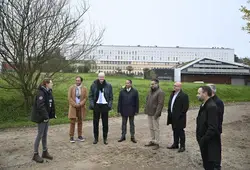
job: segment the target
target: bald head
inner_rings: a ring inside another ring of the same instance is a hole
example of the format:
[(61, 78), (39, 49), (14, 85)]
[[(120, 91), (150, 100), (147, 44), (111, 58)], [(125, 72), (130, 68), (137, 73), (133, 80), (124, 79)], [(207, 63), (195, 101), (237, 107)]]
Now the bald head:
[(174, 90), (175, 92), (179, 92), (180, 91), (182, 87), (182, 83), (180, 82), (175, 82), (174, 86)]

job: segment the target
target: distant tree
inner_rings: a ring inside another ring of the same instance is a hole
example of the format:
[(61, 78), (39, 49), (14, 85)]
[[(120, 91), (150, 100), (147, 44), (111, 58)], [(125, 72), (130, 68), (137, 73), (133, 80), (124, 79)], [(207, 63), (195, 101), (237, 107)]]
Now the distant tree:
[(238, 63), (243, 63), (243, 60), (239, 58), (235, 53), (234, 56), (234, 61)]
[(115, 70), (115, 71), (117, 74), (121, 74), (122, 73), (122, 69), (120, 67), (116, 67)]
[(150, 69), (148, 68), (143, 68), (143, 71), (144, 79), (146, 79), (150, 77)]
[(243, 60), (243, 64), (250, 66), (250, 58), (246, 57), (241, 60)]
[[(250, 34), (250, 11), (247, 7), (242, 5), (240, 9), (240, 10), (243, 14), (242, 19), (246, 21), (246, 25), (243, 27), (241, 28), (249, 34)], [(248, 4), (250, 4), (250, 0), (248, 0), (247, 3)]]
[(130, 75), (131, 73), (134, 69), (132, 66), (127, 66), (126, 69), (129, 73)]

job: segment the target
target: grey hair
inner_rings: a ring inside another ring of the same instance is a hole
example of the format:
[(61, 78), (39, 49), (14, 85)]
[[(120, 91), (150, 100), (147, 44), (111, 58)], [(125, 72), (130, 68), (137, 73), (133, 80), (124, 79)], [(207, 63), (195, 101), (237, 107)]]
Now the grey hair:
[(100, 72), (98, 75), (98, 77), (102, 76), (105, 77), (105, 73), (104, 72)]
[(207, 87), (208, 85), (211, 89), (213, 93), (216, 93), (216, 86), (213, 84), (207, 84)]

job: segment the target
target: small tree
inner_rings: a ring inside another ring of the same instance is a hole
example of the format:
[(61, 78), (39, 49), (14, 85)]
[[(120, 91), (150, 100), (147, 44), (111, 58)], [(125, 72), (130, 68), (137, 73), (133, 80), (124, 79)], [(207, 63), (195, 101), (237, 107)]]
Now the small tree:
[(127, 66), (126, 69), (129, 73), (130, 75), (131, 73), (134, 69), (132, 66)]
[(122, 73), (122, 69), (120, 67), (116, 67), (115, 70), (115, 71), (117, 74), (121, 74)]
[(144, 79), (147, 79), (150, 75), (149, 76), (150, 72), (150, 69), (148, 68), (143, 68), (143, 71)]

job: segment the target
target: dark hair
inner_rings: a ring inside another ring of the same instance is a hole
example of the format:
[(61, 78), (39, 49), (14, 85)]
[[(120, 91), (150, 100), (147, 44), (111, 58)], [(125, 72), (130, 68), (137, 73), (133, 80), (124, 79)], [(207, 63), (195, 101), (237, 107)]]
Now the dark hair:
[(212, 95), (212, 89), (208, 86), (202, 86), (200, 87), (202, 90), (204, 94), (206, 92), (209, 97), (213, 96)]
[(76, 76), (76, 80), (77, 78), (81, 78), (80, 79), (82, 83), (83, 79), (81, 76)]
[(153, 81), (157, 84), (159, 84), (159, 80), (157, 79), (153, 79), (150, 81)]
[(51, 80), (50, 78), (47, 78), (43, 79), (43, 80), (41, 84), (41, 86), (46, 86), (46, 84), (49, 84)]
[(129, 80), (130, 84), (132, 84), (132, 80), (131, 79), (127, 79), (128, 82)]

